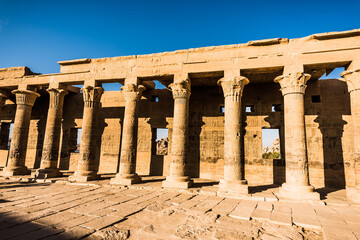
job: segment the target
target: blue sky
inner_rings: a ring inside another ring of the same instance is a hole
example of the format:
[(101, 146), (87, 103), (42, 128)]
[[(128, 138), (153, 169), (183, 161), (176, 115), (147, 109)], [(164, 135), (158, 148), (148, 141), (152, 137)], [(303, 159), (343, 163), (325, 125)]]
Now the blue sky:
[(0, 0), (0, 68), (16, 66), (29, 66), (34, 72), (45, 73), (52, 73), (59, 72), (57, 61), (80, 58), (96, 58), (151, 53), (207, 46), (241, 43), (254, 40), (278, 37), (291, 38), (298, 38), (316, 33), (332, 31), (341, 31), (360, 28), (360, 1), (313, 1), (306, 0), (300, 1), (229, 1), (225, 0), (219, 1), (208, 0), (204, 1), (189, 0), (177, 1), (140, 1), (109, 1), (105, 0), (99, 1), (89, 0), (85, 1), (49, 0), (45, 1), (31, 0), (26, 1), (6, 0)]

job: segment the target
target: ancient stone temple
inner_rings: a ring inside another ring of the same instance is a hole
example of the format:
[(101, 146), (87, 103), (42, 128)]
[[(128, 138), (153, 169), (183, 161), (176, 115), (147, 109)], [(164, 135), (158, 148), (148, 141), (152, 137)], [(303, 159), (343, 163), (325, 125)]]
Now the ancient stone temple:
[[(192, 184), (192, 178), (212, 179), (220, 182), (218, 192), (224, 195), (247, 195), (249, 185), (280, 184), (280, 197), (296, 199), (320, 199), (314, 188), (346, 188), (349, 198), (360, 201), (360, 29), (348, 31), (316, 34), (298, 39), (277, 38), (223, 46), (198, 48), (145, 55), (60, 61), (60, 73), (50, 74), (36, 74), (26, 67), (16, 67), (0, 69), (0, 164), (4, 176), (33, 174), (36, 178), (49, 178), (61, 176), (61, 170), (73, 171), (69, 181), (91, 181), (106, 173), (116, 174), (110, 184), (130, 185), (140, 183), (142, 175), (154, 175), (167, 176), (161, 185), (165, 188), (189, 188)], [(262, 129), (279, 129), (281, 157), (277, 159), (266, 159), (262, 157)], [(156, 149), (156, 129), (168, 129), (168, 138), (166, 154), (160, 154)], [(336, 68), (344, 68), (340, 78), (334, 79), (320, 79), (323, 75), (331, 72)], [(103, 84), (116, 82), (124, 85), (117, 91), (104, 91)], [(77, 151), (77, 135), (81, 128), (80, 150)], [(168, 88), (156, 89), (154, 81), (158, 81)], [(9, 129), (12, 124), (13, 129), (9, 148)]]

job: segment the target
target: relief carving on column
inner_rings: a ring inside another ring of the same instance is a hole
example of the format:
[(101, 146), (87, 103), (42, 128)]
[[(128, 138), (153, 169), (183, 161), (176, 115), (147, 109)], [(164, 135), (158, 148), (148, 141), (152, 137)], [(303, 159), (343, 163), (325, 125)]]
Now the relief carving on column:
[(221, 79), (216, 83), (222, 87), (224, 93), (224, 97), (231, 97), (232, 101), (235, 102), (239, 102), (241, 97), (242, 97), (244, 86), (248, 84), (249, 80), (245, 77), (241, 76), (236, 76), (232, 77), (226, 77)]
[(134, 84), (127, 84), (122, 87), (121, 88), (122, 92), (123, 90), (123, 95), (126, 102), (140, 101), (142, 92), (146, 90), (146, 88), (142, 85), (138, 85), (138, 86)]
[(173, 97), (174, 99), (179, 98), (189, 98), (191, 94), (191, 83), (189, 79), (187, 79), (180, 82), (170, 84), (169, 87), (172, 91)]
[(98, 106), (100, 102), (102, 94), (103, 94), (104, 90), (102, 87), (85, 86), (81, 89), (83, 93), (83, 98), (85, 107), (93, 108)]
[(52, 109), (56, 109), (60, 106), (61, 107), (63, 99), (63, 98), (67, 93), (68, 95), (68, 91), (64, 89), (58, 88), (50, 88), (46, 90), (48, 91), (50, 96), (49, 108)]
[(351, 92), (356, 90), (360, 90), (360, 68), (358, 68), (354, 70), (349, 70), (345, 71), (340, 74), (345, 80), (347, 84), (348, 88), (348, 91)]
[(11, 93), (16, 95), (16, 104), (19, 105), (26, 105), (33, 106), (35, 102), (36, 98), (40, 96), (40, 94), (36, 92), (28, 90), (13, 90)]
[(306, 83), (311, 77), (311, 75), (306, 73), (300, 72), (293, 72), (295, 73), (291, 73), (279, 76), (274, 79), (274, 82), (279, 83), (281, 87), (282, 95), (285, 95), (291, 93), (298, 93), (305, 94), (305, 90), (307, 86)]

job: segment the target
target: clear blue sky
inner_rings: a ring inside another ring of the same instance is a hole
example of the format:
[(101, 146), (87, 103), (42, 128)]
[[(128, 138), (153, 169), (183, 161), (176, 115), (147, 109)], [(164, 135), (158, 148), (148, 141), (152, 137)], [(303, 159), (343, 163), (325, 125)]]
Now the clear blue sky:
[(339, 31), (360, 28), (360, 1), (312, 1), (260, 1), (214, 1), (210, 0), (204, 1), (188, 0), (178, 1), (143, 1), (139, 0), (135, 1), (104, 1), (30, 0), (25, 1), (7, 0), (0, 0), (0, 67), (23, 66), (29, 66), (33, 71), (43, 73), (52, 73), (60, 71), (56, 61), (88, 57), (93, 58), (151, 53), (206, 46), (242, 43), (252, 40), (280, 37), (295, 38), (306, 36), (315, 33), (331, 31)]
[(29, 66), (34, 72), (45, 73), (52, 73), (59, 72), (57, 61), (81, 58), (96, 58), (151, 53), (207, 46), (243, 43), (254, 40), (278, 37), (291, 38), (298, 38), (316, 33), (332, 31), (341, 31), (360, 28), (360, 0), (348, 1), (311, 1), (307, 0), (297, 1), (259, 1), (215, 1), (211, 0), (203, 1), (189, 0), (177, 1), (140, 1), (107, 1), (45, 0), (41, 1), (33, 0), (24, 1), (8, 0), (0, 0), (0, 68), (16, 66)]

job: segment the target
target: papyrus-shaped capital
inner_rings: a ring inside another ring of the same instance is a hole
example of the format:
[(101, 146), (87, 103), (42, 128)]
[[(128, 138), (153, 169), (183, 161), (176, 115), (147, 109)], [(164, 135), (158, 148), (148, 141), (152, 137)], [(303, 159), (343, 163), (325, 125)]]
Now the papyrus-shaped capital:
[(85, 106), (86, 107), (91, 107), (89, 108), (97, 107), (99, 104), (101, 99), (102, 93), (103, 95), (104, 89), (101, 87), (85, 86), (81, 89), (83, 93), (83, 98)]
[(128, 102), (139, 101), (141, 98), (142, 92), (146, 90), (146, 89), (143, 85), (127, 84), (122, 87), (121, 88), (122, 92), (123, 90), (123, 95), (126, 102)]
[(306, 84), (306, 83), (311, 77), (311, 75), (306, 73), (300, 72), (292, 72), (294, 73), (290, 73), (276, 77), (274, 80), (275, 82), (280, 84), (281, 88), (282, 95), (284, 95), (294, 93), (298, 93), (305, 94)]
[(360, 68), (358, 68), (354, 70), (348, 70), (341, 73), (340, 76), (344, 78), (346, 82), (348, 87), (348, 91), (351, 92), (356, 90), (360, 90)]
[(235, 102), (239, 102), (241, 97), (242, 97), (244, 86), (248, 84), (249, 80), (245, 77), (241, 76), (236, 76), (232, 77), (226, 77), (221, 79), (216, 83), (222, 87), (225, 99), (227, 97), (231, 97), (231, 99)]

